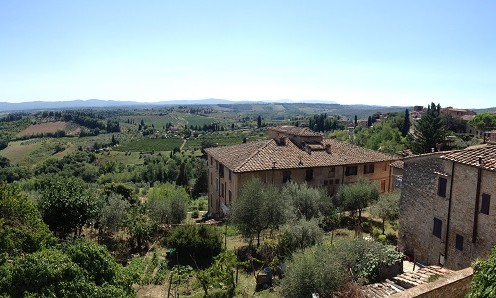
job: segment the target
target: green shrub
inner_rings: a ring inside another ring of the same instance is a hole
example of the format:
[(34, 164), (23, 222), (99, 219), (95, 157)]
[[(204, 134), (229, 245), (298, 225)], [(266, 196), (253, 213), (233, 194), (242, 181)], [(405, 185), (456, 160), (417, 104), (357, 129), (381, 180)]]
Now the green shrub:
[(387, 239), (386, 235), (381, 234), (377, 237), (377, 241), (382, 244), (387, 244)]
[(196, 210), (192, 212), (192, 216), (191, 217), (195, 219), (198, 218), (199, 218), (199, 212), (200, 211)]
[(494, 282), (496, 279), (496, 247), (493, 247), (489, 257), (487, 260), (478, 259), (474, 262), (472, 266), (474, 269), (474, 275), (470, 286), (470, 290), (467, 296), (469, 298), (473, 298), (494, 297), (496, 292), (496, 283)]
[(378, 238), (382, 233), (382, 231), (378, 228), (373, 228), (371, 234), (374, 239), (378, 239)]
[(204, 225), (185, 225), (176, 227), (173, 229), (167, 238), (168, 247), (175, 248), (179, 259), (187, 264), (196, 262), (200, 265), (207, 265), (211, 263), (214, 256), (218, 255), (221, 251), (222, 245), (222, 239), (220, 234), (215, 230), (217, 229)]

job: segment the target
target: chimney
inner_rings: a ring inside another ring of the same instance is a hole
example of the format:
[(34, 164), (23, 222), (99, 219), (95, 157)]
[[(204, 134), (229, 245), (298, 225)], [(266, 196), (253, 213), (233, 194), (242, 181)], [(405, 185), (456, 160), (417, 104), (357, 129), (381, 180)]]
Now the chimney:
[(479, 166), (483, 166), (483, 156), (477, 156), (478, 158), (478, 164)]
[(325, 152), (329, 154), (331, 154), (331, 145), (330, 144), (326, 144), (325, 147)]
[(434, 153), (435, 152), (435, 148), (431, 148), (431, 153)]
[(311, 146), (306, 145), (305, 147), (305, 151), (309, 154), (311, 154), (311, 150), (312, 151), (310, 147)]

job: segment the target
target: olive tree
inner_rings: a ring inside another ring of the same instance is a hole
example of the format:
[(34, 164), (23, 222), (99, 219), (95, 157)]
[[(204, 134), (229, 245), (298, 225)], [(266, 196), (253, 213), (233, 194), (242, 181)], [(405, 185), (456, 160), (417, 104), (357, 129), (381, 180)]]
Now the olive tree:
[(241, 189), (238, 199), (233, 202), (230, 215), (230, 220), (239, 230), (245, 237), (249, 239), (251, 245), (256, 236), (258, 247), (260, 244), (260, 238), (262, 231), (271, 228), (276, 228), (285, 223), (288, 213), (289, 208), (288, 204), (279, 193), (278, 189), (272, 186), (267, 186), (257, 179), (252, 179), (245, 184)]
[(148, 195), (148, 209), (152, 218), (160, 224), (180, 224), (186, 217), (187, 208), (189, 200), (189, 196), (183, 187), (177, 187), (171, 184), (167, 183), (152, 188)]
[(393, 221), (398, 219), (399, 215), (399, 206), (400, 192), (392, 192), (381, 195), (377, 202), (372, 206), (371, 211), (372, 215), (376, 216), (382, 219), (382, 234), (386, 233), (385, 232), (385, 221)]
[(344, 185), (339, 190), (337, 194), (338, 205), (339, 205), (344, 209), (342, 210), (350, 211), (354, 214), (358, 211), (358, 222), (361, 223), (361, 216), (362, 210), (368, 207), (372, 203), (378, 200), (380, 194), (375, 182), (370, 181), (363, 179), (361, 179), (356, 182)]

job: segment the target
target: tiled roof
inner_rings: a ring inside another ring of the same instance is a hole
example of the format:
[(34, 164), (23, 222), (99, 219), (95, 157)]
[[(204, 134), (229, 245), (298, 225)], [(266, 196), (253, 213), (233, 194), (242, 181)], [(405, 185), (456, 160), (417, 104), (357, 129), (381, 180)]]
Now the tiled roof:
[(395, 168), (402, 169), (404, 168), (404, 162), (401, 160), (397, 160), (393, 162), (390, 165), (390, 166)]
[(280, 126), (276, 127), (270, 127), (269, 130), (285, 133), (297, 136), (322, 136), (322, 135), (318, 133), (313, 131), (310, 129), (305, 127), (285, 126)]
[(453, 161), (472, 166), (479, 166), (479, 160), (481, 156), (482, 168), (493, 171), (496, 171), (496, 145), (489, 145), (484, 147), (471, 149), (467, 149), (458, 151), (451, 152), (441, 157), (443, 159)]
[(394, 156), (384, 154), (379, 152), (354, 145), (338, 141), (334, 139), (325, 139), (322, 148), (329, 144), (331, 153), (328, 153), (324, 150), (313, 150), (309, 152), (303, 150), (286, 138), (283, 144), (279, 144), (273, 139), (262, 141), (222, 147), (209, 148), (205, 151), (234, 172), (247, 172), (263, 170), (280, 169), (286, 169), (348, 165), (397, 160), (398, 158)]

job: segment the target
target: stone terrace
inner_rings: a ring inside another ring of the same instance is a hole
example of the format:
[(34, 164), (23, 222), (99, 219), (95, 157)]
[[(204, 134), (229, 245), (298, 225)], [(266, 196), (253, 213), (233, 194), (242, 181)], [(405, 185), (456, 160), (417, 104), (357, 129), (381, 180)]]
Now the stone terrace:
[(390, 296), (394, 294), (403, 292), (407, 289), (423, 284), (428, 283), (436, 278), (452, 273), (453, 271), (437, 266), (427, 266), (412, 272), (406, 272), (390, 279), (386, 279), (384, 282), (367, 285), (361, 289), (368, 298), (381, 298)]

